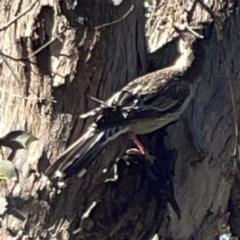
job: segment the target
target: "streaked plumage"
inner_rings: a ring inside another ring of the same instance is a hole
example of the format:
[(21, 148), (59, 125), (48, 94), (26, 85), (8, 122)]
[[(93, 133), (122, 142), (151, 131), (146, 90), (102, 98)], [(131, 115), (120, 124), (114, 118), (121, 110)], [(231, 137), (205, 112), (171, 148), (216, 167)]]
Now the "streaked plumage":
[(129, 131), (133, 131), (137, 134), (146, 134), (154, 131), (177, 119), (188, 105), (194, 92), (196, 81), (201, 73), (205, 55), (203, 50), (196, 52), (198, 56), (195, 56), (192, 49), (193, 35), (190, 40), (185, 38), (180, 39), (179, 50), (181, 54), (173, 66), (142, 76), (132, 81), (121, 90), (116, 93), (103, 104), (88, 113), (81, 115), (81, 118), (94, 117), (94, 122), (82, 137), (74, 143), (47, 169), (46, 173), (50, 178), (54, 176), (57, 171), (63, 173), (64, 178), (68, 178), (76, 174), (81, 177), (88, 167), (96, 158), (107, 143), (115, 139), (120, 135)]
[[(94, 122), (88, 129), (85, 134), (69, 147), (46, 171), (46, 175), (51, 178), (55, 175), (58, 176), (58, 174), (62, 175), (62, 172), (64, 172), (64, 177), (68, 178), (69, 177), (76, 174), (80, 177), (85, 173), (87, 168), (95, 159), (99, 154), (105, 145), (110, 141), (116, 139), (120, 135), (125, 133), (129, 130), (128, 126), (111, 127), (102, 131), (98, 131)], [(57, 172), (58, 169), (61, 172)]]

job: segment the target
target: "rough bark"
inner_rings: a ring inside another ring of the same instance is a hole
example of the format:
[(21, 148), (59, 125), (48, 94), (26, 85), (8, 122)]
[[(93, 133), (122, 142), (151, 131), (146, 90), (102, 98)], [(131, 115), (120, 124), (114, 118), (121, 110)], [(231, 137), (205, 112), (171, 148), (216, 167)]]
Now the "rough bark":
[[(4, 239), (150, 239), (156, 234), (162, 239), (212, 239), (218, 235), (219, 228), (226, 218), (228, 210), (228, 202), (233, 182), (231, 162), (235, 136), (233, 111), (228, 78), (224, 65), (225, 61), (233, 79), (234, 89), (238, 90), (239, 54), (240, 50), (237, 44), (240, 19), (236, 11), (225, 18), (223, 33), (227, 56), (223, 59), (220, 46), (214, 28), (210, 32), (211, 37), (205, 40), (207, 57), (205, 66), (196, 96), (187, 110), (178, 122), (142, 138), (152, 152), (159, 157), (154, 165), (150, 165), (143, 159), (137, 157), (129, 159), (125, 158), (116, 161), (131, 144), (124, 135), (107, 147), (82, 179), (72, 178), (60, 193), (56, 192), (54, 187), (48, 186), (42, 172), (68, 145), (79, 137), (88, 123), (79, 119), (79, 115), (97, 105), (86, 98), (87, 94), (104, 100), (111, 94), (136, 77), (145, 73), (170, 64), (174, 56), (173, 48), (150, 54), (146, 53), (157, 50), (173, 38), (173, 23), (189, 20), (184, 9), (192, 10), (192, 17), (195, 22), (205, 21), (210, 22), (210, 15), (198, 5), (193, 8), (192, 1), (159, 1), (152, 17), (147, 24), (146, 35), (143, 1), (136, 0), (126, 1), (116, 7), (109, 1), (46, 1), (15, 0), (0, 2), (1, 11), (0, 30), (2, 52), (17, 59), (2, 58), (0, 82), (1, 98), (0, 130), (2, 135), (14, 129), (29, 130), (40, 139), (25, 150), (18, 151), (13, 161), (17, 168), (21, 169), (24, 177), (19, 184), (7, 183), (8, 191), (1, 187), (1, 196), (8, 196), (8, 200), (27, 218), (23, 222), (8, 214), (4, 215), (0, 236)], [(208, 1), (208, 5), (215, 11), (221, 10), (224, 6), (215, 1)], [(16, 16), (29, 9), (24, 15), (11, 22)], [(133, 4), (134, 8), (125, 18), (121, 19), (130, 9)], [(122, 21), (103, 26), (118, 19)], [(176, 215), (180, 214), (178, 205), (181, 211), (181, 219)], [(4, 156), (9, 154), (6, 149)], [(52, 40), (51, 44), (45, 44)], [(41, 51), (35, 52), (42, 47)]]

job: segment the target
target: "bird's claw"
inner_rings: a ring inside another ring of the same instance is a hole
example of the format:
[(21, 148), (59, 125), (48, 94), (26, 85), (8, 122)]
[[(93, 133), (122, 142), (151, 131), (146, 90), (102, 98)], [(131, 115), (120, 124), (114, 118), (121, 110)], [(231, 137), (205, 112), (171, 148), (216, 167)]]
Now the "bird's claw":
[(135, 148), (131, 148), (127, 150), (126, 153), (128, 155), (144, 155), (144, 153), (142, 153), (139, 149)]
[(149, 154), (149, 153), (146, 149), (145, 153), (141, 152), (139, 149), (135, 148), (131, 148), (127, 150), (126, 153), (128, 155), (141, 155), (145, 157), (145, 159), (146, 159), (151, 162), (152, 165), (154, 162), (154, 156)]

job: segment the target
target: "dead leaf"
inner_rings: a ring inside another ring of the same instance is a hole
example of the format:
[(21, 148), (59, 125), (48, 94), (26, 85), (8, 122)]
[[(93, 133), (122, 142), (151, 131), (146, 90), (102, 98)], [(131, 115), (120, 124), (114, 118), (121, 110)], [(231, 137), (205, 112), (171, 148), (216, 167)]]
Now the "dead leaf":
[(19, 131), (12, 131), (6, 135), (2, 138), (0, 138), (0, 145), (11, 148), (11, 149), (16, 150), (25, 148), (25, 149), (34, 141), (38, 140), (37, 137), (36, 137), (30, 133), (25, 131), (17, 130)]
[(8, 160), (0, 160), (0, 180), (12, 180), (10, 179), (17, 181), (19, 180), (19, 173), (18, 171), (12, 162)]

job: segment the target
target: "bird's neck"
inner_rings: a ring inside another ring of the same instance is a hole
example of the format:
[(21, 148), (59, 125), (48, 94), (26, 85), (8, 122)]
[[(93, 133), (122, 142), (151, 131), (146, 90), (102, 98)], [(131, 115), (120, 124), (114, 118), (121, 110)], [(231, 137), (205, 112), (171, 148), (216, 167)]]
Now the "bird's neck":
[(182, 53), (176, 61), (174, 66), (175, 72), (179, 74), (184, 75), (184, 79), (187, 81), (192, 82), (198, 81), (202, 73), (204, 67), (206, 55), (204, 48), (204, 42), (200, 40), (198, 42), (194, 42), (191, 48), (187, 49), (184, 51)]
[(187, 70), (192, 64), (195, 58), (194, 54), (192, 50), (192, 49), (188, 48), (190, 49), (186, 49), (182, 51), (180, 55), (177, 59), (174, 64), (174, 69), (175, 67), (176, 71), (183, 71), (183, 72)]

